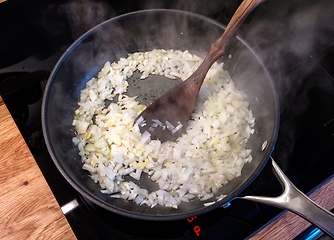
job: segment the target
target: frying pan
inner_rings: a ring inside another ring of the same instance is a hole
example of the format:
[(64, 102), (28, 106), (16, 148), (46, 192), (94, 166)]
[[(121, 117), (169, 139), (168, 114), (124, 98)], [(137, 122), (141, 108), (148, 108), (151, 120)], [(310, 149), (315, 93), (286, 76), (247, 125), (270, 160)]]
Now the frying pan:
[[(42, 107), (42, 118), (43, 132), (48, 150), (55, 164), (65, 179), (82, 195), (94, 203), (110, 211), (129, 217), (148, 220), (161, 221), (181, 219), (205, 213), (222, 206), (237, 197), (258, 175), (268, 160), (273, 149), (277, 137), (279, 121), (279, 103), (273, 80), (258, 56), (244, 40), (238, 36), (231, 38), (227, 47), (225, 56), (220, 59), (234, 80), (238, 88), (245, 92), (248, 96), (247, 100), (256, 120), (255, 131), (248, 142), (248, 148), (252, 149), (253, 160), (245, 165), (240, 176), (233, 179), (225, 186), (219, 190), (215, 197), (224, 194), (226, 197), (212, 205), (205, 207), (201, 201), (193, 200), (189, 203), (181, 203), (178, 209), (157, 206), (153, 208), (144, 205), (140, 206), (131, 201), (112, 198), (105, 194), (101, 193), (99, 185), (94, 182), (86, 171), (82, 169), (82, 163), (77, 148), (72, 142), (75, 132), (72, 123), (75, 111), (78, 107), (80, 91), (85, 88), (85, 83), (97, 74), (107, 60), (112, 62), (133, 52), (157, 49), (172, 49), (187, 50), (202, 57), (209, 51), (210, 44), (220, 37), (225, 27), (215, 21), (193, 13), (175, 10), (147, 10), (126, 14), (106, 21), (87, 32), (71, 45), (57, 63), (52, 72), (45, 90)], [(288, 208), (275, 203), (270, 199), (264, 198), (248, 197), (249, 199)], [(275, 170), (284, 182), (285, 176), (273, 162)], [(266, 147), (262, 148), (263, 142), (267, 142)], [(146, 180), (147, 185), (153, 184)]]

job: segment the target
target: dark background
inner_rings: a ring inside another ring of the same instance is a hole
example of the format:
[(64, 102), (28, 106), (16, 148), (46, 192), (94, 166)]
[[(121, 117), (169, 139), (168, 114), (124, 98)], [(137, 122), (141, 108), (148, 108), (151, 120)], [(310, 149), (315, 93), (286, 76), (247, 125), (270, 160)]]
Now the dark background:
[[(273, 156), (278, 164), (291, 180), (304, 192), (308, 192), (334, 173), (334, 155), (332, 150), (334, 143), (334, 0), (268, 0), (256, 8), (247, 18), (240, 28), (239, 34), (251, 45), (262, 58), (274, 79), (280, 99), (281, 117), (279, 134)], [(126, 13), (143, 9), (166, 8), (179, 9), (198, 13), (216, 20), (226, 25), (241, 1), (229, 0), (142, 1), (127, 0), (119, 1), (53, 1), (31, 0), (22, 1), (10, 0), (0, 4), (0, 93), (36, 159), (60, 205), (64, 204), (76, 195), (61, 177), (50, 160), (43, 144), (40, 121), (40, 113), (41, 95), (49, 74), (59, 58), (71, 43), (92, 27), (110, 18)], [(248, 189), (253, 194), (277, 195), (281, 189), (271, 170), (269, 165), (264, 170)], [(256, 215), (253, 226), (242, 234), (232, 230), (236, 235), (227, 234), (219, 239), (241, 239), (250, 234), (281, 211), (269, 206), (256, 205), (256, 208), (261, 208), (261, 216)], [(93, 239), (96, 229), (91, 231), (91, 235), (82, 233), (77, 217), (84, 219), (83, 213), (72, 213), (66, 216), (79, 239)], [(236, 205), (248, 208), (249, 203), (237, 201)], [(65, 189), (69, 194), (58, 194)]]

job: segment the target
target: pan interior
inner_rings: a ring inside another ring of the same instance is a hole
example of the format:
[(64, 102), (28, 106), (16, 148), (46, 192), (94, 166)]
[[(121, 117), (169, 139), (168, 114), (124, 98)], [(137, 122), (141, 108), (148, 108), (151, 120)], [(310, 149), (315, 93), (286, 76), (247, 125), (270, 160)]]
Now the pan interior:
[[(259, 58), (243, 40), (237, 37), (232, 38), (226, 49), (226, 54), (218, 61), (224, 61), (226, 67), (239, 89), (243, 90), (248, 96), (247, 100), (256, 119), (255, 132), (251, 137), (248, 147), (252, 149), (253, 161), (244, 166), (241, 176), (233, 179), (215, 195), (227, 194), (226, 198), (215, 204), (205, 208), (202, 202), (194, 200), (189, 203), (182, 203), (178, 209), (167, 208), (159, 206), (152, 208), (135, 204), (134, 202), (111, 198), (107, 195), (101, 193), (99, 185), (94, 183), (87, 172), (83, 170), (81, 160), (77, 148), (72, 142), (74, 131), (72, 124), (74, 113), (78, 106), (80, 91), (84, 88), (87, 81), (96, 75), (106, 61), (114, 62), (121, 57), (126, 57), (128, 53), (158, 49), (172, 49), (187, 50), (202, 57), (208, 52), (211, 43), (218, 39), (224, 30), (223, 26), (214, 21), (196, 14), (174, 10), (147, 10), (124, 15), (104, 22), (88, 32), (75, 42), (61, 58), (51, 74), (45, 93), (43, 101), (42, 116), (43, 131), (49, 152), (58, 169), (72, 186), (84, 196), (96, 204), (106, 209), (126, 216), (150, 220), (171, 220), (185, 218), (204, 213), (218, 207), (234, 198), (254, 179), (264, 166), (273, 148), (276, 139), (278, 128), (278, 100), (273, 82), (265, 67)], [(264, 141), (269, 141), (266, 149), (262, 152), (261, 147)], [(233, 58), (227, 58), (230, 54)]]

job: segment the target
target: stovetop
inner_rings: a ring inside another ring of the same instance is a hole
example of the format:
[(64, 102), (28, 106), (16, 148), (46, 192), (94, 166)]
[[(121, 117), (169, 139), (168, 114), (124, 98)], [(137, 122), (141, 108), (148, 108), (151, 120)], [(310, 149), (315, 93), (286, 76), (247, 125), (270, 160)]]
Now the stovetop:
[[(206, 214), (178, 221), (164, 222), (151, 222), (126, 218), (103, 210), (78, 194), (61, 175), (53, 163), (46, 149), (41, 128), (40, 111), (42, 94), (49, 74), (61, 55), (74, 40), (91, 27), (109, 18), (131, 11), (150, 8), (172, 8), (192, 11), (209, 17), (226, 24), (241, 1), (147, 1), (122, 1), (118, 2), (98, 1), (43, 1), (35, 0), (22, 2), (12, 0), (0, 4), (0, 28), (2, 32), (0, 51), (0, 63), (0, 93), (11, 113), (66, 217), (78, 239), (244, 239), (265, 224), (282, 211), (274, 207), (236, 199), (228, 207), (215, 210)], [(334, 35), (334, 5), (332, 0), (313, 1), (309, 0), (269, 0), (259, 6), (249, 16), (241, 27), (240, 33), (264, 60), (275, 81), (280, 99), (281, 117), (278, 139), (272, 156), (293, 183), (303, 192), (308, 192), (334, 173), (334, 154), (332, 150), (334, 143)], [(272, 172), (270, 164), (267, 164), (261, 173), (242, 194), (276, 196), (281, 193), (281, 187)], [(315, 231), (313, 227), (296, 239), (316, 239), (310, 237)]]

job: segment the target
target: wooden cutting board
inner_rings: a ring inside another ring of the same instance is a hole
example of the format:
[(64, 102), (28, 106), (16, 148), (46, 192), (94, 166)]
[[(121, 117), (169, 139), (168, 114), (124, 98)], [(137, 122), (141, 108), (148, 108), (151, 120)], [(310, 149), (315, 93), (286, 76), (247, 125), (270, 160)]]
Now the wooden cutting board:
[(0, 239), (11, 239), (15, 240), (22, 239), (76, 239), (74, 234), (60, 208), (40, 170), (28, 148), (25, 142), (1, 97), (0, 98), (0, 195)]

